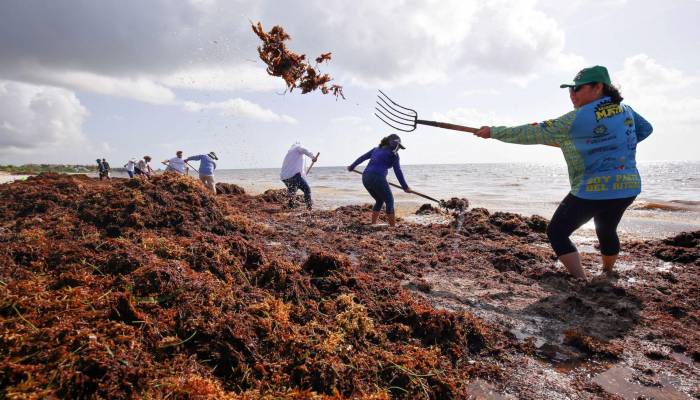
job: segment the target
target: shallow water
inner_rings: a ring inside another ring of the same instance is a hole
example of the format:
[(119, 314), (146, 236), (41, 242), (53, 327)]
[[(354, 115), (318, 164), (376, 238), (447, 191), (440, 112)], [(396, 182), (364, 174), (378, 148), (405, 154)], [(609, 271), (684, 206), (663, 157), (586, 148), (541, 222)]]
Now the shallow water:
[[(469, 199), (471, 207), (483, 207), (493, 211), (505, 211), (528, 215), (537, 214), (549, 218), (570, 189), (565, 164), (502, 163), (498, 164), (419, 165), (408, 165), (402, 167), (408, 183), (415, 190), (440, 200), (456, 197)], [(700, 229), (700, 169), (700, 162), (655, 162), (651, 163), (640, 163), (639, 167), (643, 182), (643, 192), (621, 221), (620, 232), (636, 237), (651, 238)], [(343, 167), (314, 167), (308, 178), (317, 207), (329, 209), (348, 204), (368, 203), (372, 201), (362, 185), (360, 175), (348, 173)], [(284, 188), (278, 177), (279, 169), (222, 170), (217, 175), (217, 180), (239, 184), (252, 194), (260, 193), (268, 188)], [(412, 214), (420, 205), (429, 202), (421, 197), (404, 193), (400, 190), (393, 189), (398, 215)], [(590, 230), (586, 236), (592, 235), (593, 222), (583, 227)], [(396, 182), (394, 175), (390, 171), (388, 180)]]

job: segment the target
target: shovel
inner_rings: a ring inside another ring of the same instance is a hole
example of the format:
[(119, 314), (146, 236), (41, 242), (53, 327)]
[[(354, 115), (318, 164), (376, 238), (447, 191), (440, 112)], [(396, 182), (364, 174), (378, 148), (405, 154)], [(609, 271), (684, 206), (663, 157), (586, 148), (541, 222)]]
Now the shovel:
[[(410, 193), (411, 193), (415, 194), (426, 199), (433, 201), (441, 205), (444, 203), (434, 198), (418, 192), (413, 190), (412, 189)], [(404, 189), (400, 186), (390, 182), (387, 183), (392, 186), (403, 190)], [(363, 173), (353, 169), (352, 171), (354, 172), (363, 175), (361, 174)]]
[(411, 132), (415, 130), (419, 124), (472, 133), (476, 133), (479, 129), (470, 127), (447, 123), (418, 119), (418, 115), (415, 110), (403, 106), (395, 102), (391, 99), (383, 92), (379, 90), (377, 105), (375, 109), (378, 113), (375, 112), (374, 115), (386, 124), (395, 129), (406, 132)]

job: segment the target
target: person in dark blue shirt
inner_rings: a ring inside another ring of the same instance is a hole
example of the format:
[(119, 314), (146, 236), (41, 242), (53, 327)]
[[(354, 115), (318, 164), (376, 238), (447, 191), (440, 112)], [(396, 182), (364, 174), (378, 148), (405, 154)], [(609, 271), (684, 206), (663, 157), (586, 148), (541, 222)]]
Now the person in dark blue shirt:
[(406, 193), (410, 193), (411, 191), (403, 176), (400, 166), (398, 151), (405, 148), (401, 143), (400, 137), (394, 133), (381, 140), (379, 146), (360, 156), (357, 160), (347, 167), (348, 171), (353, 171), (356, 166), (369, 159), (370, 160), (363, 172), (363, 184), (369, 193), (375, 200), (375, 204), (372, 212), (371, 223), (376, 224), (382, 207), (385, 203), (387, 218), (390, 226), (395, 226), (395, 214), (393, 194), (387, 180), (388, 169), (393, 168), (395, 174), (401, 186)]

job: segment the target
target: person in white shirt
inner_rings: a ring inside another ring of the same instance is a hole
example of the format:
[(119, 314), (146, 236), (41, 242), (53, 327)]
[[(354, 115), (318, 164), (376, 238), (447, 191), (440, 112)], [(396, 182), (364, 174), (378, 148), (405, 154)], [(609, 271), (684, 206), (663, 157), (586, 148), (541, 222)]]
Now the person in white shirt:
[(176, 173), (181, 174), (185, 173), (188, 169), (182, 157), (184, 152), (178, 150), (176, 153), (176, 157), (174, 157), (169, 160), (162, 161), (162, 163), (166, 165), (166, 172), (171, 171)]
[(132, 158), (124, 165), (124, 166), (131, 180), (134, 176), (134, 175), (136, 164), (136, 159)]
[(151, 157), (146, 155), (136, 163), (135, 172), (136, 176), (142, 176), (148, 179), (152, 176), (153, 171), (150, 165)]
[(297, 142), (292, 145), (285, 156), (281, 170), (280, 177), (282, 181), (288, 189), (288, 205), (290, 209), (294, 207), (293, 197), (298, 189), (302, 190), (304, 194), (304, 199), (307, 207), (310, 211), (312, 207), (311, 191), (309, 186), (304, 177), (306, 176), (304, 161), (304, 155), (308, 156), (314, 163), (317, 159), (317, 156), (314, 156), (310, 151), (303, 147)]

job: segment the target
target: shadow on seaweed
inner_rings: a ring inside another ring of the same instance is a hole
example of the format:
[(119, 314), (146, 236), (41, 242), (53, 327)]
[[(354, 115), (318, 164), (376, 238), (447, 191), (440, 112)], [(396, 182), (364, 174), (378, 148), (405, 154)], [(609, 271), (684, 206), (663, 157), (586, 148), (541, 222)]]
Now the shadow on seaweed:
[[(576, 287), (574, 282), (555, 273), (540, 280), (541, 286), (550, 291), (551, 295), (536, 302), (522, 310), (522, 314), (540, 316), (542, 322), (541, 335), (556, 347), (562, 344), (570, 347), (573, 353), (569, 352), (572, 358), (582, 361), (592, 358), (601, 359), (616, 359), (622, 354), (622, 348), (615, 341), (622, 338), (640, 322), (640, 312), (643, 308), (641, 300), (623, 288), (607, 282), (592, 282)], [(549, 352), (544, 358), (557, 358), (555, 352)]]

